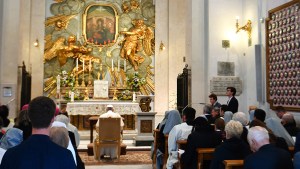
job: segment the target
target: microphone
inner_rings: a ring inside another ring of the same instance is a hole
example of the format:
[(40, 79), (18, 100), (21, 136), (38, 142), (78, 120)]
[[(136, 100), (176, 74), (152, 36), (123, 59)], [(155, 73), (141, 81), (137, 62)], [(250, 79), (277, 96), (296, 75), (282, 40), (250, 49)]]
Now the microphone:
[(200, 102), (201, 103), (194, 103), (188, 104), (182, 109), (182, 113), (183, 113), (185, 109), (189, 106), (194, 105), (192, 104), (197, 104), (206, 105), (208, 103), (204, 103)]
[(7, 106), (13, 101), (16, 99), (14, 98), (10, 100), (6, 105)]

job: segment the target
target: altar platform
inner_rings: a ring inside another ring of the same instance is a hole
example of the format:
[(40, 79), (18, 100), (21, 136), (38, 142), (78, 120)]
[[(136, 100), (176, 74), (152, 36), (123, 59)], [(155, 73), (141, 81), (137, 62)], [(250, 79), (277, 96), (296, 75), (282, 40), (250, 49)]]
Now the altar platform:
[(118, 113), (122, 116), (124, 124), (123, 131), (123, 140), (132, 140), (133, 146), (149, 146), (153, 140), (152, 136), (152, 132), (155, 127), (155, 112), (141, 112), (141, 110), (138, 102), (126, 101), (99, 100), (87, 100), (89, 101), (73, 102), (66, 103), (66, 110), (70, 117), (71, 123), (77, 127), (82, 133), (90, 133), (88, 134), (82, 134), (81, 138), (85, 140), (89, 140), (89, 144), (94, 141), (95, 131), (95, 125), (100, 115), (106, 112), (107, 105), (111, 104), (114, 108), (114, 112)]

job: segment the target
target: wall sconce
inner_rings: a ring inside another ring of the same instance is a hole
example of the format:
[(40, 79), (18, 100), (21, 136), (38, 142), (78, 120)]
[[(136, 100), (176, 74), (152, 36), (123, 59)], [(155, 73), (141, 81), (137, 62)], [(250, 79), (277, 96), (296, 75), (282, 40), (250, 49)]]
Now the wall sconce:
[(225, 50), (228, 48), (230, 48), (230, 41), (228, 40), (222, 40), (222, 48), (225, 48)]
[(39, 46), (39, 42), (37, 38), (33, 44), (36, 48), (37, 47)]
[(161, 42), (159, 47), (160, 51), (161, 51), (165, 50), (165, 46), (161, 40)]
[(252, 33), (252, 24), (251, 20), (246, 21), (248, 22), (244, 25), (245, 26), (239, 27), (239, 17), (236, 17), (236, 33), (237, 33), (241, 30), (243, 30), (247, 32), (248, 34), (248, 46), (251, 46), (252, 44), (251, 31)]

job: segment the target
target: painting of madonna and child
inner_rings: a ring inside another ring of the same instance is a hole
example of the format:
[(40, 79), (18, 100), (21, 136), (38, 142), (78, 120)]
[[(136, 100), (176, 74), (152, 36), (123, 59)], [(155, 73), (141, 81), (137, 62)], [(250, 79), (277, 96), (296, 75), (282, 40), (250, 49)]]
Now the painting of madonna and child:
[(117, 14), (115, 9), (111, 6), (95, 5), (91, 5), (93, 6), (89, 6), (86, 10), (85, 17), (86, 21), (85, 28), (85, 33), (87, 42), (94, 45), (107, 45), (115, 42), (116, 32), (116, 18)]

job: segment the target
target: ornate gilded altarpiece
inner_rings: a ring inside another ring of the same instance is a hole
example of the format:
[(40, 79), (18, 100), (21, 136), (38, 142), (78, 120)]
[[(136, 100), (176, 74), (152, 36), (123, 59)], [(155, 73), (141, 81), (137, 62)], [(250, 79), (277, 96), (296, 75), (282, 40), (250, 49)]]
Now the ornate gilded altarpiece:
[(293, 0), (269, 11), (269, 15), (266, 21), (266, 57), (267, 87), (267, 100), (270, 104), (270, 106), (273, 110), (276, 106), (284, 106), (287, 110), (296, 111), (300, 111), (300, 0)]
[(154, 47), (155, 7), (152, 0), (103, 0), (99, 1), (91, 0), (54, 0), (48, 5), (50, 13), (46, 13), (45, 30), (44, 69), (44, 95), (58, 99), (69, 101), (73, 96), (75, 100), (84, 100), (93, 99), (94, 80), (101, 80), (108, 81), (109, 87), (109, 97), (102, 99), (115, 100), (128, 100), (132, 99), (132, 91), (145, 95), (154, 95)]

